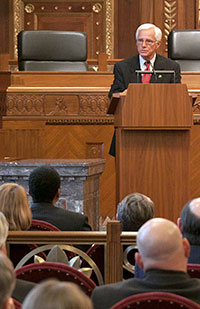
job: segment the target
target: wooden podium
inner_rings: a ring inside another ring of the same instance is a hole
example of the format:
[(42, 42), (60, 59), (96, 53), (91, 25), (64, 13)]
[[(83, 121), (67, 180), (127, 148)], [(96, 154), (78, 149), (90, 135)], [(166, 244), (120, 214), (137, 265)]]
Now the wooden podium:
[(128, 193), (139, 192), (151, 197), (155, 204), (155, 216), (164, 217), (176, 221), (184, 204), (190, 199), (189, 172), (190, 130), (192, 126), (192, 107), (187, 90), (186, 84), (130, 84), (126, 93), (121, 93), (118, 99), (113, 97), (108, 113), (114, 111), (115, 119), (114, 123), (116, 128), (116, 181), (117, 203), (123, 199)]

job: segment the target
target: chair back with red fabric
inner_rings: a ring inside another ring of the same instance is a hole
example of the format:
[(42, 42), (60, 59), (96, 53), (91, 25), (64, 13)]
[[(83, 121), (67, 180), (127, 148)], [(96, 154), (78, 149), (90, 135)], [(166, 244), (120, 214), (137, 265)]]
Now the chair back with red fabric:
[(136, 309), (146, 309), (144, 308), (153, 309), (166, 309), (164, 308), (178, 309), (182, 308), (183, 309), (199, 309), (200, 305), (199, 305), (191, 300), (181, 296), (175, 294), (164, 292), (152, 292), (148, 293), (143, 293), (131, 296), (128, 297), (120, 301), (113, 306), (112, 305), (112, 309), (129, 309), (133, 308)]
[(200, 278), (200, 265), (198, 264), (188, 264), (187, 267), (187, 271), (190, 277), (193, 278)]
[(96, 285), (92, 280), (82, 273), (76, 269), (65, 264), (54, 262), (45, 262), (43, 263), (35, 263), (26, 265), (16, 270), (16, 277), (19, 279), (25, 280), (37, 283), (43, 280), (50, 278), (55, 278), (61, 281), (68, 281), (76, 283), (80, 287), (81, 287), (84, 292), (89, 296), (90, 296), (92, 291), (95, 287)]
[[(86, 253), (96, 264), (99, 269), (101, 273), (103, 278), (104, 278), (104, 247), (103, 245), (99, 245), (93, 244), (88, 250)], [(99, 282), (97, 277), (95, 273), (93, 272), (91, 276), (91, 278), (98, 286), (99, 284)], [(81, 265), (81, 267), (90, 267), (90, 266), (83, 258)]]
[(31, 225), (30, 230), (48, 231), (60, 231), (60, 229), (50, 223), (49, 223), (45, 221), (40, 220), (32, 219), (32, 221)]

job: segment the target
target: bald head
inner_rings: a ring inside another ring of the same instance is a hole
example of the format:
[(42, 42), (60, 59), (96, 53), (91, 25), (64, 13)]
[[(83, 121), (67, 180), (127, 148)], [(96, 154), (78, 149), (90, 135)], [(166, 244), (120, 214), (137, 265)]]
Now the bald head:
[(189, 204), (190, 209), (193, 214), (200, 218), (200, 198), (195, 198), (197, 199), (193, 199)]
[[(177, 259), (179, 260), (182, 269), (176, 269), (179, 270), (185, 270), (189, 253), (189, 245), (186, 239), (183, 242), (182, 236), (176, 224), (166, 219), (160, 218), (154, 218), (145, 223), (138, 231), (137, 240), (138, 249), (144, 265), (144, 269), (152, 268), (173, 269), (178, 266)], [(185, 252), (185, 245), (187, 248), (187, 252)]]
[(187, 202), (182, 209), (180, 219), (178, 219), (178, 224), (182, 232), (183, 236), (187, 238), (191, 246), (192, 245), (200, 245), (200, 198), (196, 198)]

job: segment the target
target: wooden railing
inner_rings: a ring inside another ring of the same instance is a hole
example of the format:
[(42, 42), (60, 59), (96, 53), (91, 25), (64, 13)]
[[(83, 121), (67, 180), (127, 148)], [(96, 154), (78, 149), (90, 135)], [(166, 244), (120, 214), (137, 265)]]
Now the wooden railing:
[(53, 231), (49, 232), (41, 231), (10, 231), (7, 240), (8, 253), (9, 251), (9, 244), (55, 244), (59, 245), (68, 244), (94, 244), (105, 245), (106, 254), (105, 265), (105, 283), (112, 283), (120, 281), (123, 279), (122, 273), (123, 267), (122, 245), (136, 244), (136, 237), (137, 233), (133, 232), (121, 232), (121, 226), (119, 221), (110, 221), (107, 225), (107, 232), (70, 232), (58, 231), (60, 232)]

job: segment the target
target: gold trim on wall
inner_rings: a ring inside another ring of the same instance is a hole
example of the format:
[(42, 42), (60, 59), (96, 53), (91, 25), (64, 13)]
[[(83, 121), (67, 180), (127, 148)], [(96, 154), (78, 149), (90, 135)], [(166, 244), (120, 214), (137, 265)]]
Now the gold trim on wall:
[[(114, 44), (113, 39), (114, 41), (113, 35), (114, 31), (114, 0), (104, 0), (105, 4), (105, 10), (104, 27), (105, 31), (104, 38), (105, 45), (106, 54), (107, 52), (109, 58), (113, 58), (114, 52)], [(24, 29), (24, 11), (25, 9), (23, 0), (12, 0), (13, 6), (13, 50), (12, 54), (15, 59), (17, 58), (17, 36), (20, 31)], [(32, 7), (32, 5), (31, 1), (28, 3), (28, 7)], [(62, 2), (62, 0), (55, 0), (55, 2)], [(97, 8), (98, 6), (97, 7), (98, 1), (95, 3)], [(69, 0), (69, 1), (69, 2), (73, 2), (73, 0)], [(68, 0), (65, 0), (66, 3)], [(51, 2), (51, 0), (50, 1), (47, 2)], [(27, 8), (27, 3), (26, 6)]]
[(106, 3), (106, 52), (109, 58), (113, 58), (114, 56), (114, 0), (107, 0)]
[(17, 58), (17, 36), (20, 31), (23, 30), (24, 24), (24, 2), (21, 0), (17, 0), (13, 1), (13, 20), (14, 18), (13, 24), (14, 26), (13, 33), (14, 31), (13, 36), (13, 54), (14, 58)]
[(175, 0), (167, 0), (169, 1), (164, 0), (164, 32), (166, 49), (165, 50), (167, 53), (168, 49), (168, 36), (171, 31), (176, 27), (177, 9), (177, 1)]

